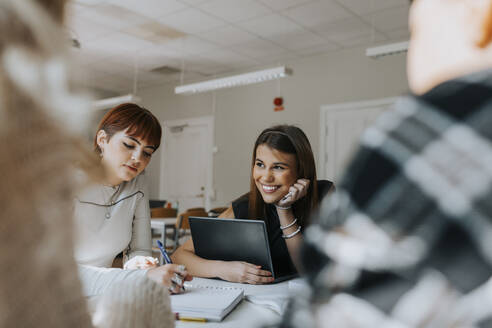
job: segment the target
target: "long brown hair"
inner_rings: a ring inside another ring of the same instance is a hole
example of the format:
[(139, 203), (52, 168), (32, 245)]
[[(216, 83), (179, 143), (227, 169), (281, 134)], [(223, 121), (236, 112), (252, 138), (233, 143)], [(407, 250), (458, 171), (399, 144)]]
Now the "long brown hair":
[[(127, 135), (144, 140), (150, 145), (154, 146), (156, 151), (160, 145), (162, 132), (161, 126), (157, 118), (148, 110), (132, 103), (123, 103), (113, 108), (106, 113), (99, 124), (97, 131), (104, 130), (109, 140), (114, 134), (120, 131), (127, 130)], [(97, 143), (97, 134), (94, 140), (94, 150), (100, 155), (101, 151)]]
[(297, 177), (308, 179), (310, 183), (306, 196), (299, 200), (293, 204), (293, 210), (295, 215), (298, 219), (301, 226), (307, 225), (312, 212), (318, 205), (318, 199), (317, 180), (314, 157), (308, 138), (300, 128), (290, 125), (278, 125), (263, 130), (257, 139), (253, 150), (252, 159), (251, 178), (249, 198), (249, 218), (263, 218), (266, 216), (265, 203), (261, 195), (256, 186), (253, 176), (253, 171), (256, 159), (256, 151), (259, 145), (266, 145), (271, 148), (285, 153), (294, 154), (296, 159), (297, 167)]

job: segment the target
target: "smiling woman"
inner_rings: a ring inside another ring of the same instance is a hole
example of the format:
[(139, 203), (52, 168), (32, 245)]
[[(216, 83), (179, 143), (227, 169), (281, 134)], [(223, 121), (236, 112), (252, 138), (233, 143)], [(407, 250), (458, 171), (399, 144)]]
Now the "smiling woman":
[[(311, 214), (317, 207), (321, 198), (334, 190), (334, 184), (327, 180), (317, 181), (314, 158), (309, 141), (303, 131), (295, 126), (287, 125), (278, 125), (263, 131), (257, 139), (253, 150), (250, 192), (235, 200), (229, 208), (219, 216), (224, 218), (257, 219), (264, 220), (266, 224), (275, 275), (282, 276), (288, 276), (296, 273), (296, 257), (302, 241), (302, 229), (308, 225)], [(272, 274), (251, 263), (232, 261), (215, 261), (203, 259), (194, 254), (193, 240), (189, 240), (173, 254), (173, 262), (186, 264), (191, 274), (198, 276), (211, 277), (218, 277), (225, 280), (255, 284), (268, 283), (273, 281)]]

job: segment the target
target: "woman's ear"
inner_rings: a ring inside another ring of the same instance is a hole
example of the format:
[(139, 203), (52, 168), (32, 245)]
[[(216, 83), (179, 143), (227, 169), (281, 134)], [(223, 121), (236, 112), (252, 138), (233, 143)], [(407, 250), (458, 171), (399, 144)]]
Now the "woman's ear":
[(96, 140), (97, 144), (99, 147), (101, 151), (101, 155), (103, 151), (103, 147), (106, 142), (107, 144), (107, 135), (105, 131), (103, 130), (99, 130), (96, 135)]
[(484, 13), (481, 16), (482, 21), (481, 22), (481, 29), (477, 43), (477, 46), (481, 48), (486, 48), (491, 44), (492, 40), (492, 0), (483, 0), (484, 4), (483, 5), (485, 10), (480, 10)]

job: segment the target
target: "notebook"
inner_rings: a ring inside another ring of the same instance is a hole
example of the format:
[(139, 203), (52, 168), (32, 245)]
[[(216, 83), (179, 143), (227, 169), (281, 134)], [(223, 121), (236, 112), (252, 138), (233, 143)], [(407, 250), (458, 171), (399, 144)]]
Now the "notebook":
[(178, 313), (180, 317), (203, 318), (212, 321), (222, 321), (224, 317), (232, 311), (239, 302), (243, 299), (244, 293), (243, 289), (231, 287), (208, 286), (198, 285), (188, 285), (187, 283), (185, 293), (179, 294), (171, 295), (171, 308), (174, 313)]

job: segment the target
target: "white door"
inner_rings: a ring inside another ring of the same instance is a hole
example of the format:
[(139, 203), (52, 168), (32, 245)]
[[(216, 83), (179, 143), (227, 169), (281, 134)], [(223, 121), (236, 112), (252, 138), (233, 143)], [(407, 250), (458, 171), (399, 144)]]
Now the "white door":
[(384, 99), (353, 103), (329, 105), (321, 107), (320, 151), (319, 164), (319, 176), (335, 182), (339, 181), (347, 163), (349, 161), (359, 142), (361, 135), (366, 128), (370, 126), (379, 115), (390, 108), (394, 103), (397, 98), (386, 98)]
[(204, 207), (209, 210), (212, 191), (213, 157), (212, 153), (213, 143), (213, 117), (203, 117), (185, 120), (169, 121), (163, 124), (164, 128), (160, 188), (160, 198), (174, 202), (178, 201), (178, 211), (182, 212), (189, 208), (196, 207)]

